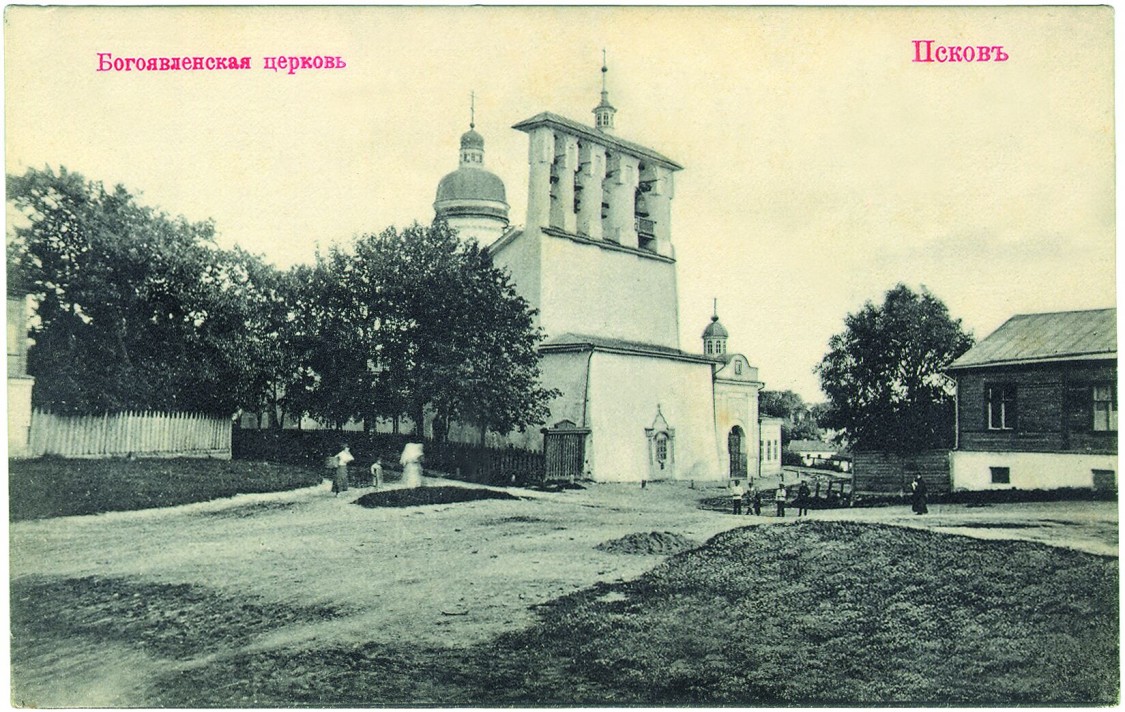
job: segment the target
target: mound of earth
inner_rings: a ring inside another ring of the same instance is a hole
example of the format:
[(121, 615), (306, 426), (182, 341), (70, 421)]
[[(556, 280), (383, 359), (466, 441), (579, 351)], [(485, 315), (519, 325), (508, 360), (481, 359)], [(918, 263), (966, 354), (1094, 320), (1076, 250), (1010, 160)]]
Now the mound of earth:
[(696, 543), (681, 535), (670, 532), (657, 532), (639, 532), (627, 535), (621, 538), (601, 543), (594, 548), (599, 550), (613, 553), (654, 555), (669, 555), (678, 553), (697, 547)]
[(583, 490), (587, 488), (580, 484), (573, 482), (563, 481), (559, 482), (542, 483), (532, 486), (531, 489), (544, 492), (561, 492), (565, 490)]
[(357, 499), (354, 503), (368, 508), (383, 507), (403, 507), (448, 504), (488, 499), (520, 499), (505, 492), (480, 488), (468, 488), (452, 486), (442, 486), (438, 487), (424, 487), (383, 491), (369, 493)]

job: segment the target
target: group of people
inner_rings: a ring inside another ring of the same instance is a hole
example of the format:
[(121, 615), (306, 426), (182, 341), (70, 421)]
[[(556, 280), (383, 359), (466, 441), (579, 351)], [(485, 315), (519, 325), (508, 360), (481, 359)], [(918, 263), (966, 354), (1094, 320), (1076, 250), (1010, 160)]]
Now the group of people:
[[(762, 503), (762, 495), (755, 487), (743, 488), (739, 480), (733, 480), (730, 494), (733, 514), (742, 515), (744, 506), (746, 514), (761, 515)], [(807, 484), (802, 481), (799, 485), (796, 498), (793, 503), (798, 507), (798, 516), (807, 515), (811, 494)], [(777, 516), (784, 517), (789, 500), (789, 495), (784, 483), (780, 482), (774, 493), (774, 500)]]
[[(407, 443), (399, 462), (403, 468), (403, 475), (402, 480), (405, 486), (410, 487), (420, 486), (422, 474), (423, 445), (419, 443)], [(340, 493), (348, 491), (349, 487), (349, 471), (348, 467), (355, 459), (351, 452), (348, 444), (343, 444), (341, 451), (328, 459), (327, 466), (334, 470), (331, 488), (331, 492), (338, 497)], [(383, 468), (381, 459), (377, 458), (370, 467), (370, 486), (377, 489), (383, 485)]]

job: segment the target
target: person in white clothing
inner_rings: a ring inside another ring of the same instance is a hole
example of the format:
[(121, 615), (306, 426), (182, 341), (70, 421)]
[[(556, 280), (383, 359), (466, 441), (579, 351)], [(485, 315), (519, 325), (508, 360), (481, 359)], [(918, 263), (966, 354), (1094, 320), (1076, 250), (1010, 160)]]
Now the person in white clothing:
[(351, 453), (348, 445), (344, 444), (342, 450), (335, 457), (335, 476), (333, 480), (332, 491), (337, 497), (342, 492), (349, 490), (347, 465), (355, 459)]
[(403, 471), (402, 482), (404, 487), (411, 488), (422, 486), (422, 476), (423, 472), (421, 463), (424, 455), (422, 443), (407, 443), (400, 458), (400, 463), (403, 467)]

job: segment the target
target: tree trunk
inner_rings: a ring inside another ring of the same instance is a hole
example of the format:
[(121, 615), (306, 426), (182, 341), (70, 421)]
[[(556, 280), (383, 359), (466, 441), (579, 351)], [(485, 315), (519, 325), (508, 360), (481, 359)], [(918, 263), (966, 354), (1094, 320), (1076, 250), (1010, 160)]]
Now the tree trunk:
[(425, 424), (424, 420), (425, 414), (425, 404), (423, 403), (416, 404), (414, 416), (415, 420), (414, 434), (421, 440), (425, 440)]

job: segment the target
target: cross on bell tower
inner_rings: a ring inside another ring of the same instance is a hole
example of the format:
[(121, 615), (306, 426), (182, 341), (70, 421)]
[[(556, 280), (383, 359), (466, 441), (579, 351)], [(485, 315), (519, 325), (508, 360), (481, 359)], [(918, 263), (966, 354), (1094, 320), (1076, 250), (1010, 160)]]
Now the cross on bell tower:
[(603, 49), (602, 81), (601, 100), (597, 107), (593, 111), (595, 118), (595, 125), (597, 129), (606, 133), (614, 134), (614, 116), (617, 110), (609, 103), (606, 82), (607, 67), (605, 53), (605, 49)]

